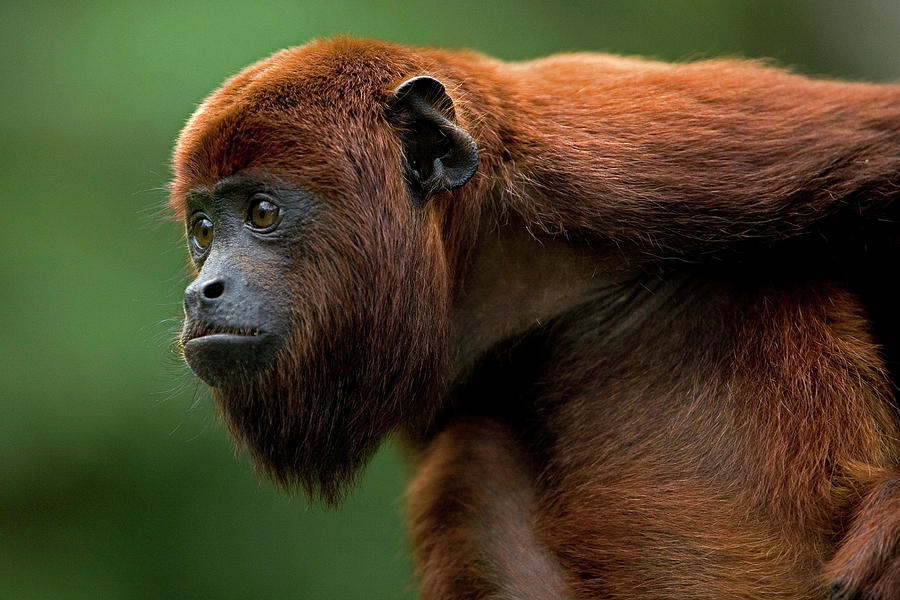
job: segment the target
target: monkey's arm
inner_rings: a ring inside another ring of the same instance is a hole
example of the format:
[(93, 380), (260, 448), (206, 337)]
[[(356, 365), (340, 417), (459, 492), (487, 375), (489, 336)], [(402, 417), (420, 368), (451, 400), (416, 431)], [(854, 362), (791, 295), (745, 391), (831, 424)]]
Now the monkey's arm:
[(562, 60), (539, 62), (509, 83), (512, 100), (505, 102), (509, 123), (505, 152), (515, 169), (502, 171), (508, 203), (535, 225), (549, 231), (595, 235), (657, 255), (690, 258), (744, 248), (767, 248), (780, 241), (824, 234), (839, 237), (849, 228), (857, 236), (859, 222), (894, 220), (900, 192), (900, 86), (817, 81), (747, 62), (715, 61), (684, 65), (633, 62), (628, 69), (610, 73), (583, 61), (573, 64)]
[(536, 499), (525, 455), (508, 429), (497, 421), (475, 419), (452, 424), (432, 441), (410, 489), (409, 504), (413, 550), (421, 580), (422, 600), (562, 600), (569, 597), (555, 558), (540, 543), (533, 528)]
[(885, 476), (874, 486), (859, 505), (854, 519), (836, 555), (827, 567), (826, 572), (829, 581), (834, 582), (831, 598), (838, 600), (855, 598), (894, 599), (900, 591), (900, 474), (894, 473)]

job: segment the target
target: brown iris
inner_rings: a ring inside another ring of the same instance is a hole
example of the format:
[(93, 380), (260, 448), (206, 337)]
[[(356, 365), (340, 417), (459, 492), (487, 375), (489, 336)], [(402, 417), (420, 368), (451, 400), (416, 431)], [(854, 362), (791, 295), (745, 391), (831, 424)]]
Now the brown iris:
[(272, 228), (277, 222), (280, 210), (278, 206), (266, 199), (258, 199), (251, 204), (249, 214), (249, 223), (256, 229), (262, 230)]
[(207, 248), (213, 239), (213, 224), (209, 218), (204, 215), (196, 219), (191, 226), (191, 236), (198, 248), (203, 249)]

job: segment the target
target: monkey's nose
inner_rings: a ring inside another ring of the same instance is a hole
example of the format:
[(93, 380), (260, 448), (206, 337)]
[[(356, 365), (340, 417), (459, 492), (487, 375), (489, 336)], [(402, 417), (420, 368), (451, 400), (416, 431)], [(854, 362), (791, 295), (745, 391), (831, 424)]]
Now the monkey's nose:
[(192, 283), (186, 288), (184, 300), (185, 308), (188, 309), (195, 306), (213, 304), (224, 295), (226, 287), (226, 283), (224, 278), (219, 277), (209, 280), (197, 280)]
[(213, 300), (222, 296), (225, 290), (225, 281), (220, 278), (215, 279), (215, 280), (207, 282), (201, 286), (201, 294), (204, 300)]

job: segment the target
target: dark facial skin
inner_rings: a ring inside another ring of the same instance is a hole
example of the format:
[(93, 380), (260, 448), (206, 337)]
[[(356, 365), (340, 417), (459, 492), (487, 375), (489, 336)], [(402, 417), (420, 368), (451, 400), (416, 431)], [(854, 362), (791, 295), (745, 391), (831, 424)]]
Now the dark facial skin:
[(288, 335), (290, 306), (278, 289), (280, 283), (286, 280), (291, 263), (292, 250), (287, 244), (303, 238), (298, 232), (309, 213), (309, 197), (296, 189), (264, 183), (251, 177), (242, 176), (223, 179), (211, 190), (197, 190), (188, 198), (187, 237), (191, 256), (199, 271), (197, 278), (186, 288), (184, 301), (185, 319), (182, 340), (185, 358), (191, 369), (210, 386), (217, 387), (249, 379), (273, 361)]

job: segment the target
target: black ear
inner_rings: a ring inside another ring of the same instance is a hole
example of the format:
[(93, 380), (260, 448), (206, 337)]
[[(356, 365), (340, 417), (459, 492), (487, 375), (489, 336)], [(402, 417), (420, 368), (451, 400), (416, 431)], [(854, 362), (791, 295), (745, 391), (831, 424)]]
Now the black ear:
[(479, 160), (477, 145), (469, 134), (456, 123), (454, 107), (442, 84), (432, 77), (420, 76), (406, 80), (392, 92), (387, 111), (387, 119), (395, 129), (402, 143), (405, 157), (405, 175), (410, 196), (415, 204), (421, 206), (433, 195), (443, 191), (458, 188), (467, 182), (476, 172)]

